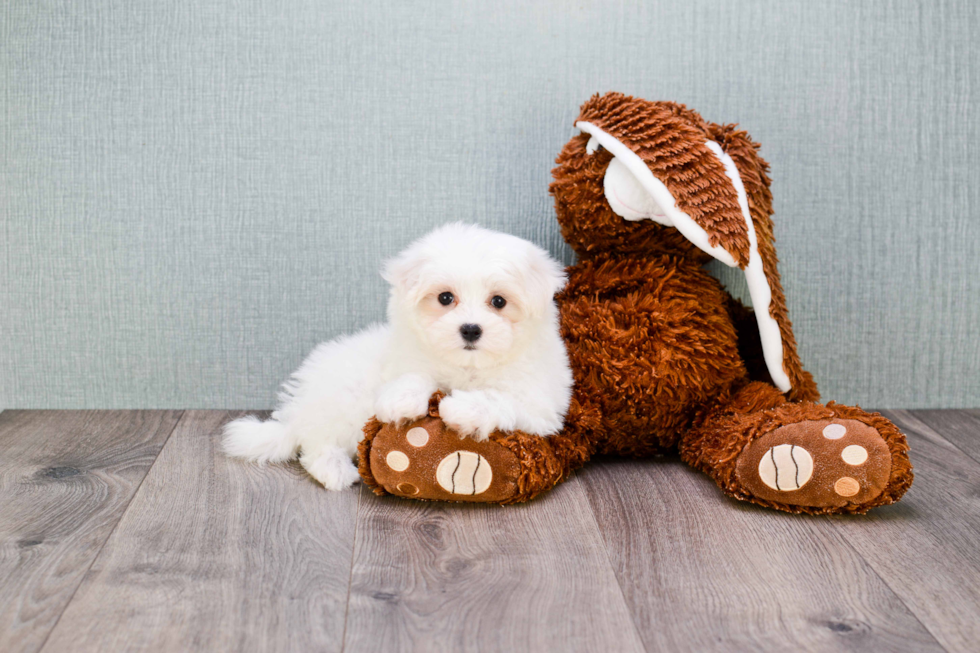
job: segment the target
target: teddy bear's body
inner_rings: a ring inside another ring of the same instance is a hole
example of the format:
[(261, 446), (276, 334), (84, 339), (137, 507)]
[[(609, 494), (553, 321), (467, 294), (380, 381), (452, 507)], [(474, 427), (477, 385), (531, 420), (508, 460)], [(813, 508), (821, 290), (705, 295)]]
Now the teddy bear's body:
[[(557, 159), (551, 189), (563, 235), (580, 259), (568, 272), (568, 283), (556, 299), (576, 385), (563, 432), (545, 439), (516, 433), (494, 433), (487, 443), (458, 438), (438, 419), (438, 400), (433, 400), (428, 418), (403, 427), (370, 421), (361, 448), (361, 477), (378, 491), (420, 498), (510, 503), (527, 499), (555, 485), (597, 453), (642, 457), (677, 449), (688, 464), (709, 474), (728, 495), (786, 511), (820, 513), (861, 512), (899, 499), (913, 480), (904, 435), (882, 416), (838, 404), (819, 405), (817, 387), (800, 362), (776, 265), (767, 165), (745, 132), (708, 122), (679, 104), (646, 101), (612, 93), (587, 101), (575, 125), (583, 132), (570, 140)], [(745, 272), (755, 311), (735, 300), (703, 266), (713, 258)], [(385, 466), (385, 452), (404, 451), (413, 461), (408, 477)], [(456, 492), (458, 470), (471, 468), (485, 480), (479, 493), (475, 481), (461, 484), (472, 491)], [(404, 434), (419, 426), (427, 432), (428, 451), (415, 451)]]
[(693, 255), (654, 254), (645, 257), (602, 254), (581, 261), (568, 269), (568, 285), (558, 298), (562, 319), (562, 329), (575, 378), (575, 394), (579, 405), (592, 406), (600, 417), (600, 427), (594, 430), (598, 453), (645, 457), (675, 447), (681, 434), (687, 431), (706, 407), (715, 405), (734, 385), (747, 378), (747, 369), (739, 354), (737, 330), (727, 307), (731, 299), (716, 279), (710, 276)]

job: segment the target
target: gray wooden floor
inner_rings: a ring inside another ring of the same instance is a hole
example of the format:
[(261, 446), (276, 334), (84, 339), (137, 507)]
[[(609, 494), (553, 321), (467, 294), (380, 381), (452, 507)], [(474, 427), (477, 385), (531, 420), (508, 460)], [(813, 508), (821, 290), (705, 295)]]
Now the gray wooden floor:
[(0, 651), (501, 650), (505, 651), (846, 650), (980, 650), (980, 411), (888, 411), (910, 438), (917, 480), (903, 502), (862, 517), (813, 518), (780, 514), (728, 500), (707, 480), (675, 460), (595, 462), (552, 493), (526, 505), (510, 507), (433, 504), (375, 497), (360, 486), (343, 493), (323, 492), (294, 465), (261, 468), (226, 459), (216, 450), (221, 425), (236, 414), (217, 411), (7, 411), (0, 414)]

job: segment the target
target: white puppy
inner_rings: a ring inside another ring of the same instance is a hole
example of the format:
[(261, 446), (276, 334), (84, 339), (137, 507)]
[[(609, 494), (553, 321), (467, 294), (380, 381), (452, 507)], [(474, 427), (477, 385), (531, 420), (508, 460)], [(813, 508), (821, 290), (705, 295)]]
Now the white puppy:
[(248, 416), (227, 424), (223, 447), (229, 455), (264, 463), (288, 460), (298, 454), (305, 469), (328, 489), (341, 490), (359, 479), (353, 460), (366, 421), (374, 414), (383, 422), (405, 422), (425, 415), (430, 397), (437, 389), (449, 394), (440, 402), (441, 419), (460, 433), (483, 441), (494, 429), (517, 430), (546, 437), (560, 430), (571, 396), (572, 377), (564, 344), (559, 334), (558, 311), (552, 296), (564, 285), (564, 269), (541, 248), (516, 237), (457, 223), (434, 230), (387, 263), (382, 274), (391, 286), (387, 325), (373, 325), (358, 334), (319, 344), (284, 385), (279, 407), (265, 423)]

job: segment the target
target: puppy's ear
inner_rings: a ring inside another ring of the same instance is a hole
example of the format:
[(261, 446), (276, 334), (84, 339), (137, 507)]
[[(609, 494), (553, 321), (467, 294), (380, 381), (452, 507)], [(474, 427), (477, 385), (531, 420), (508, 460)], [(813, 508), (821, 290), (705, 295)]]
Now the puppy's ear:
[(564, 287), (566, 280), (566, 275), (564, 267), (541, 248), (532, 245), (528, 249), (524, 279), (524, 283), (530, 296), (534, 299), (533, 304), (540, 306), (546, 305), (553, 300), (554, 295)]
[(411, 247), (385, 262), (381, 274), (383, 279), (391, 285), (392, 289), (412, 301), (414, 295), (418, 292), (424, 267), (428, 261), (415, 247)]

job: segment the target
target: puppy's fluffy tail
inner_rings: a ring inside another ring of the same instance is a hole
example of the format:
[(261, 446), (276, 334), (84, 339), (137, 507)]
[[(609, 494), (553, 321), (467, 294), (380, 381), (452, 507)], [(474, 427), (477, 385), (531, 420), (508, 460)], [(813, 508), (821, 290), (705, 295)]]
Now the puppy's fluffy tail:
[(232, 457), (241, 458), (260, 463), (281, 462), (291, 459), (297, 454), (298, 443), (284, 424), (275, 420), (262, 421), (254, 416), (246, 416), (233, 421), (225, 425), (222, 447), (226, 454)]

